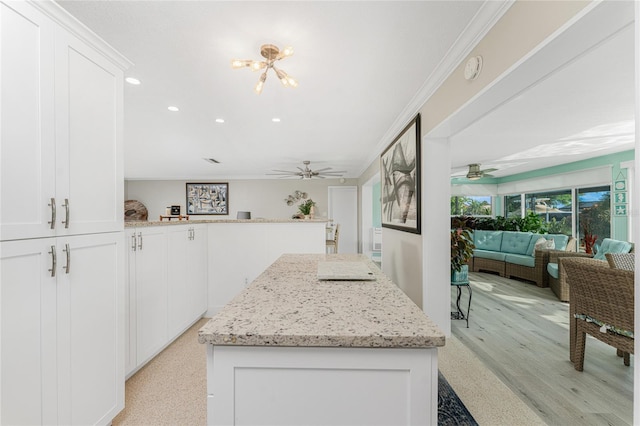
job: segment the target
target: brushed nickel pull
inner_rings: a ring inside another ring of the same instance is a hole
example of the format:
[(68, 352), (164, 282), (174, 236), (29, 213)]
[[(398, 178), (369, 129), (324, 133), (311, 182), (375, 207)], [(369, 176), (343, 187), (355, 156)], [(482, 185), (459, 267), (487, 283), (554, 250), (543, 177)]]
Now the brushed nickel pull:
[(56, 209), (55, 198), (52, 197), (49, 204), (47, 205), (51, 207), (51, 221), (47, 222), (50, 224), (50, 229), (55, 229), (56, 215)]
[(50, 272), (51, 272), (51, 277), (55, 277), (55, 272), (57, 267), (56, 250), (54, 245), (52, 245), (51, 247), (50, 245), (51, 251), (47, 252), (52, 255), (52, 268), (47, 270)]
[(143, 249), (143, 240), (141, 232), (137, 234), (139, 239), (138, 242), (138, 249), (141, 250)]
[(65, 207), (65, 220), (62, 221), (62, 222), (65, 226), (65, 228), (69, 228), (69, 220), (70, 210), (69, 201), (66, 197), (63, 204), (63, 207)]
[(136, 237), (135, 232), (132, 236), (132, 247), (131, 245), (132, 251), (136, 251)]
[(66, 247), (62, 250), (66, 252), (66, 266), (64, 266), (64, 267), (66, 274), (69, 274), (70, 270), (70, 247), (68, 243), (66, 243), (65, 246)]

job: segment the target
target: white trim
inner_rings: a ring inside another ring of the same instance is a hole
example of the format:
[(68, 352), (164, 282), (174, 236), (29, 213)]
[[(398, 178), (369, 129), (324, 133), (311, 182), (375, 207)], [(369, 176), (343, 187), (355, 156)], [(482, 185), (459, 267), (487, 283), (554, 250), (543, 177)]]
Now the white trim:
[(85, 25), (74, 17), (57, 3), (53, 1), (41, 1), (29, 0), (30, 4), (42, 12), (70, 33), (84, 42), (98, 49), (111, 62), (123, 70), (130, 68), (134, 64), (121, 54), (105, 41), (97, 35)]

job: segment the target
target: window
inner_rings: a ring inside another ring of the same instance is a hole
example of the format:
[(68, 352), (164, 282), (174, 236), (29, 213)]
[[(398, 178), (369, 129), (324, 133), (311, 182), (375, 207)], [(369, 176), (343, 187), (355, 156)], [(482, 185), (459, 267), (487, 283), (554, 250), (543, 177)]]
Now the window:
[(511, 195), (505, 196), (505, 218), (517, 218), (522, 217), (522, 200), (521, 193), (517, 195)]
[(548, 233), (572, 235), (572, 215), (573, 213), (572, 192), (569, 188), (565, 190), (543, 192), (537, 193), (525, 194), (526, 213), (534, 212), (543, 218), (547, 225)]
[(492, 216), (492, 200), (491, 196), (453, 196), (451, 199), (451, 216), (457, 216), (461, 215), (468, 216)]
[(579, 238), (582, 241), (586, 232), (597, 237), (596, 241), (596, 245), (600, 244), (604, 238), (610, 237), (611, 233), (611, 214), (610, 191), (610, 186), (600, 186), (602, 187), (582, 188), (577, 189), (578, 205), (578, 220), (577, 227)]

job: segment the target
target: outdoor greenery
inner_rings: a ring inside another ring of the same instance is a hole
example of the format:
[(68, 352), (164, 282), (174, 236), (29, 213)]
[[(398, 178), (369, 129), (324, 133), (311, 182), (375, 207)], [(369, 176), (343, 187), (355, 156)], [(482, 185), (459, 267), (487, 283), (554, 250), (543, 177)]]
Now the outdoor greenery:
[(597, 236), (596, 242), (599, 243), (605, 238), (610, 236), (610, 214), (611, 216), (610, 194), (605, 194), (600, 202), (596, 203), (589, 207), (581, 209), (579, 217), (580, 225), (580, 238), (584, 238), (585, 235)]
[(486, 196), (479, 197), (469, 196), (453, 196), (451, 199), (451, 215), (465, 215), (486, 216), (490, 216), (492, 213), (492, 206), (490, 202), (490, 197)]
[(502, 216), (477, 218), (475, 222), (475, 229), (482, 230), (491, 230), (514, 231), (541, 233), (547, 233), (547, 223), (538, 215), (532, 212), (531, 212), (524, 217), (525, 218), (519, 217), (506, 218)]

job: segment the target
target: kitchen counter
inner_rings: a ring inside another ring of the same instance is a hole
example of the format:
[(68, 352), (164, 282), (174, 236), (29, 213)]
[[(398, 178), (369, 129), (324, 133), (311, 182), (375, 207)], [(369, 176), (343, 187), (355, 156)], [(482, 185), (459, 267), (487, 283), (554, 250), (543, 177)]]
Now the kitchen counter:
[[(437, 347), (445, 345), (445, 336), (431, 320), (372, 262), (362, 255), (328, 254), (284, 254), (227, 304), (199, 332), (199, 342), (207, 345), (207, 424), (214, 425), (320, 424), (327, 425), (437, 425)], [(366, 266), (374, 275), (374, 281), (321, 281), (317, 279), (317, 263), (324, 260), (332, 262), (357, 262)]]
[[(362, 255), (289, 254), (281, 257), (207, 323), (199, 332), (199, 342), (217, 345), (290, 346), (319, 347), (359, 347), (420, 348), (444, 346), (445, 336), (429, 318), (372, 262)], [(316, 276), (318, 262), (323, 260), (338, 261), (360, 261), (365, 263), (374, 274), (376, 281), (319, 281)]]
[(193, 224), (226, 223), (325, 223), (329, 221), (326, 218), (322, 219), (194, 219), (191, 215), (189, 220), (153, 221), (134, 221), (124, 222), (124, 227), (126, 228), (156, 226), (188, 225)]

